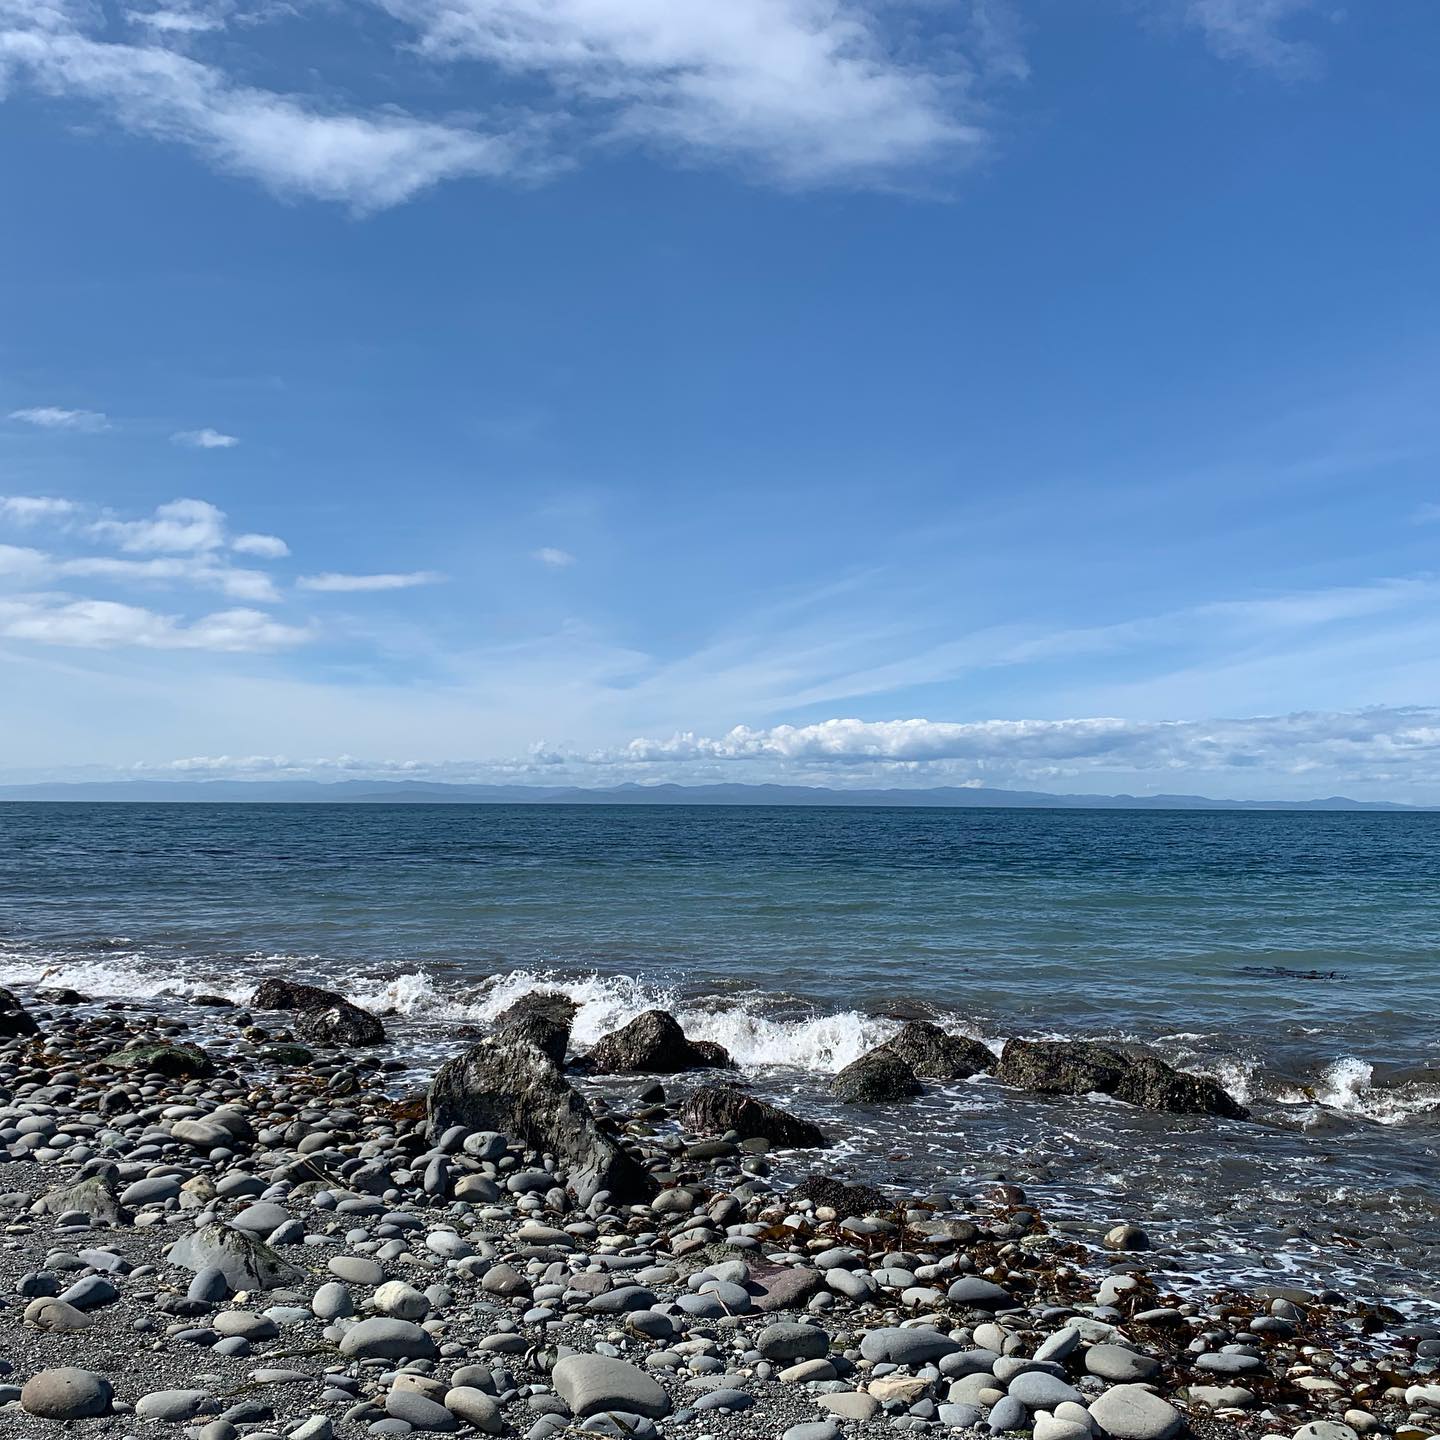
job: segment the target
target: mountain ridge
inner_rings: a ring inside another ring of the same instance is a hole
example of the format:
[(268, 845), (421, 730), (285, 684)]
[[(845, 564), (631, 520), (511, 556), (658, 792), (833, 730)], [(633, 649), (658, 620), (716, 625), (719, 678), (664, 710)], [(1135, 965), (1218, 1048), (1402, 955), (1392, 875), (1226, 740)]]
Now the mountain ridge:
[(1216, 810), (1225, 811), (1357, 811), (1375, 813), (1428, 813), (1439, 807), (1333, 796), (1304, 800), (1239, 800), (1180, 794), (1138, 795), (1063, 794), (986, 787), (856, 788), (727, 782), (701, 785), (627, 783), (610, 787), (496, 785), (404, 780), (277, 781), (257, 780), (131, 780), (50, 782), (0, 786), (0, 802), (64, 803), (473, 804), (669, 805), (879, 808)]

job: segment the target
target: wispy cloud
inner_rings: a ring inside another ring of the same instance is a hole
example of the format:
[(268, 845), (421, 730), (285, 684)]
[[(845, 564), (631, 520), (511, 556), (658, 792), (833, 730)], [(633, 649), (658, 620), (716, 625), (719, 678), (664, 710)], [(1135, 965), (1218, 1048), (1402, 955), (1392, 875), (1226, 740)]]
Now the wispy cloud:
[(307, 629), (282, 623), (262, 612), (243, 608), (212, 613), (188, 622), (178, 617), (119, 602), (42, 595), (0, 599), (0, 637), (56, 645), (90, 649), (137, 648), (155, 650), (202, 650), (232, 653), (270, 651), (300, 644), (311, 636)]
[(203, 449), (223, 449), (237, 447), (240, 442), (238, 437), (208, 428), (176, 432), (171, 438), (174, 443), (184, 446)]
[(290, 548), (284, 540), (277, 536), (259, 533), (249, 533), (236, 536), (230, 543), (230, 547), (233, 551), (258, 557), (272, 559), (284, 558), (290, 554)]
[(421, 119), (391, 109), (369, 114), (327, 110), (299, 99), (237, 82), (217, 68), (160, 44), (134, 45), (97, 40), (89, 33), (90, 11), (56, 4), (46, 7), (0, 6), (0, 75), (26, 79), (43, 93), (93, 103), (130, 132), (191, 147), (224, 171), (255, 180), (281, 195), (337, 201), (363, 213), (401, 203), (440, 181), (461, 176), (504, 176), (529, 169), (530, 137), (523, 125), (506, 134), (486, 134), (464, 125)]
[[(64, 429), (95, 433), (108, 428), (108, 418), (101, 412), (79, 409), (70, 409), (53, 406), (40, 406), (17, 409), (9, 413), (9, 419), (46, 429)], [(0, 35), (0, 44), (4, 36)], [(4, 72), (0, 71), (0, 80)]]
[(158, 506), (152, 517), (142, 520), (99, 519), (90, 525), (91, 532), (98, 537), (114, 541), (124, 550), (135, 552), (191, 552), (219, 549), (225, 542), (225, 515), (219, 508), (206, 501), (182, 498)]
[(552, 547), (542, 547), (533, 552), (533, 558), (545, 565), (554, 568), (566, 568), (576, 564), (576, 557), (571, 553), (563, 549)]
[(329, 572), (303, 576), (297, 580), (297, 588), (308, 591), (330, 593), (349, 593), (395, 591), (439, 583), (446, 578), (433, 570), (403, 573), (351, 574)]
[(1321, 67), (1320, 51), (1312, 43), (1294, 38), (1287, 31), (1287, 24), (1306, 13), (1315, 13), (1315, 0), (1185, 0), (1186, 22), (1201, 31), (1212, 51), (1221, 58), (1293, 76), (1314, 75)]

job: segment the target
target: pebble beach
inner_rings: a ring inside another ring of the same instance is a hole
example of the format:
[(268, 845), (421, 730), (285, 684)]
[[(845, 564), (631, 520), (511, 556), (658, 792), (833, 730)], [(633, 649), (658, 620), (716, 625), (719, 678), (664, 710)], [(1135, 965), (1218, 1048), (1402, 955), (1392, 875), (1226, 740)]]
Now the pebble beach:
[[(1168, 1440), (1176, 1435), (1420, 1440), (1440, 1432), (1440, 1327), (1401, 1295), (1367, 1295), (1293, 1281), (1200, 1297), (1171, 1285), (1172, 1257), (1141, 1228), (1106, 1215), (1054, 1224), (1018, 1183), (998, 1173), (959, 1193), (911, 1194), (850, 1182), (818, 1127), (753, 1095), (719, 1046), (690, 1040), (663, 1011), (643, 1016), (581, 1054), (570, 1041), (571, 1001), (539, 992), (485, 1033), (462, 1034), (431, 1084), (417, 1087), (378, 1018), (333, 993), (283, 983), (245, 1005), (220, 997), (99, 1001), (53, 984), (5, 992), (0, 1023), (0, 1415), (6, 1434), (184, 1435), (189, 1440), (329, 1440), (333, 1437), (477, 1432), (545, 1440), (564, 1434), (836, 1440), (894, 1434), (1031, 1435), (1036, 1440)], [(1031, 1086), (1113, 1083), (1122, 1103), (1227, 1116), (1225, 1092), (1136, 1053), (1110, 1060), (1073, 1051), (1000, 1057), (1000, 1072)], [(922, 1025), (840, 1072), (836, 1096), (904, 1124), (907, 1099), (975, 1062), (965, 1039)]]

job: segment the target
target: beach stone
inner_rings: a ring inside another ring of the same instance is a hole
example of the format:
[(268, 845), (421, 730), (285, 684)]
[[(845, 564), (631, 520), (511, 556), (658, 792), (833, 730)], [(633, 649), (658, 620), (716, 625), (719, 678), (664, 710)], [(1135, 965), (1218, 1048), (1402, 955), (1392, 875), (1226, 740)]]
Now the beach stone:
[(208, 1119), (184, 1119), (175, 1122), (171, 1128), (171, 1137), (198, 1150), (208, 1151), (232, 1145), (234, 1138), (230, 1131), (223, 1125)]
[(751, 1272), (752, 1293), (751, 1300), (754, 1309), (763, 1313), (801, 1309), (810, 1298), (825, 1287), (825, 1279), (819, 1272), (805, 1265), (792, 1265), (773, 1270), (758, 1269)]
[(249, 1205), (236, 1214), (229, 1222), (233, 1228), (261, 1238), (267, 1237), (292, 1219), (291, 1213), (283, 1206), (275, 1202), (262, 1200)]
[(791, 1426), (782, 1433), (781, 1440), (840, 1440), (841, 1428), (834, 1420), (823, 1420), (798, 1423)]
[(683, 1124), (697, 1132), (723, 1134), (732, 1131), (742, 1139), (764, 1139), (775, 1145), (788, 1148), (813, 1148), (828, 1145), (828, 1139), (818, 1126), (794, 1116), (779, 1107), (728, 1086), (705, 1086), (693, 1092), (687, 1099), (682, 1111)]
[(30, 1213), (37, 1216), (58, 1216), (70, 1213), (84, 1214), (92, 1223), (114, 1226), (126, 1224), (128, 1217), (109, 1180), (97, 1174), (72, 1184), (59, 1186), (45, 1193), (31, 1206)]
[(1054, 1415), (1041, 1414), (1034, 1417), (1033, 1426), (1034, 1440), (1093, 1440), (1093, 1431), (1087, 1423), (1077, 1420), (1061, 1418)]
[(937, 1410), (937, 1418), (942, 1425), (955, 1430), (970, 1430), (978, 1427), (981, 1419), (981, 1412), (975, 1405), (947, 1403), (939, 1406)]
[(986, 1045), (969, 1037), (951, 1034), (932, 1022), (921, 1020), (913, 1020), (904, 1024), (897, 1034), (877, 1049), (896, 1056), (908, 1065), (917, 1077), (946, 1081), (962, 1080), (989, 1070), (996, 1064), (996, 1057)]
[(400, 1280), (385, 1283), (376, 1290), (371, 1300), (372, 1307), (380, 1314), (411, 1321), (420, 1321), (430, 1312), (430, 1302), (425, 1296)]
[(1120, 1345), (1107, 1343), (1090, 1346), (1086, 1353), (1084, 1361), (1086, 1372), (1113, 1383), (1133, 1383), (1151, 1380), (1161, 1372), (1160, 1362), (1150, 1356), (1138, 1353)]
[(782, 1322), (765, 1327), (759, 1334), (755, 1343), (762, 1357), (772, 1361), (789, 1362), (822, 1358), (828, 1354), (830, 1347), (830, 1335), (816, 1326), (790, 1322)]
[(19, 1395), (21, 1408), (31, 1415), (56, 1420), (72, 1420), (105, 1414), (110, 1406), (113, 1391), (110, 1381), (96, 1372), (72, 1367), (61, 1367), (39, 1372), (26, 1381)]
[(36, 1034), (40, 1031), (39, 1025), (14, 993), (6, 988), (0, 986), (0, 1038), (12, 1038)]
[(212, 1224), (181, 1238), (171, 1249), (168, 1258), (170, 1264), (195, 1272), (208, 1268), (216, 1269), (224, 1276), (232, 1291), (266, 1290), (299, 1284), (304, 1278), (301, 1272), (255, 1236), (227, 1225)]
[(339, 1351), (345, 1358), (398, 1360), (407, 1359), (434, 1359), (437, 1353), (434, 1338), (418, 1325), (409, 1321), (387, 1317), (376, 1317), (360, 1321), (347, 1329), (340, 1342)]
[(385, 1405), (386, 1414), (394, 1419), (403, 1420), (414, 1429), (429, 1432), (449, 1432), (458, 1428), (459, 1422), (456, 1416), (442, 1404), (412, 1389), (392, 1387), (387, 1395)]
[(33, 1300), (25, 1308), (22, 1315), (24, 1322), (44, 1331), (55, 1333), (74, 1333), (90, 1329), (94, 1323), (90, 1315), (60, 1299), (46, 1297)]
[(871, 1331), (863, 1337), (860, 1348), (862, 1357), (873, 1362), (884, 1362), (902, 1365), (924, 1365), (961, 1350), (962, 1346), (936, 1330), (918, 1327), (886, 1327)]
[(504, 1428), (504, 1423), (499, 1406), (493, 1398), (477, 1388), (469, 1386), (456, 1386), (445, 1392), (443, 1403), (446, 1409), (473, 1428), (491, 1434), (499, 1434)]
[(171, 1078), (212, 1076), (215, 1072), (214, 1063), (202, 1052), (194, 1047), (174, 1045), (132, 1045), (113, 1052), (101, 1062), (111, 1068), (156, 1074)]
[(1114, 1440), (1168, 1440), (1182, 1429), (1184, 1422), (1179, 1412), (1165, 1400), (1142, 1386), (1134, 1384), (1121, 1384), (1109, 1389), (1090, 1404), (1087, 1410), (1095, 1422)]
[(1014, 1039), (1007, 1041), (994, 1072), (997, 1080), (1040, 1093), (1081, 1096), (1093, 1093), (1105, 1094), (1144, 1108), (1183, 1114), (1209, 1114), (1236, 1119), (1247, 1119), (1250, 1113), (1212, 1079), (1178, 1071), (1152, 1054), (1081, 1041), (1031, 1041)]
[(656, 1009), (643, 1012), (617, 1031), (599, 1041), (586, 1056), (586, 1065), (596, 1073), (672, 1073), (689, 1070), (732, 1066), (733, 1062), (724, 1048), (711, 1042), (692, 1042), (687, 1038), (678, 1022), (668, 1012)]
[(857, 1391), (845, 1391), (822, 1394), (816, 1397), (819, 1405), (841, 1419), (865, 1423), (874, 1418), (881, 1408), (878, 1400), (866, 1393)]
[(1016, 1302), (1009, 1292), (997, 1285), (978, 1277), (964, 1276), (952, 1283), (947, 1292), (947, 1298), (953, 1303), (975, 1309), (996, 1310), (1013, 1306)]
[(845, 1067), (836, 1075), (831, 1087), (832, 1093), (843, 1102), (849, 1104), (874, 1104), (909, 1099), (922, 1093), (922, 1088), (913, 1070), (901, 1058), (881, 1047), (866, 1053)]
[(551, 1383), (574, 1415), (584, 1418), (605, 1411), (625, 1411), (653, 1419), (661, 1418), (670, 1412), (670, 1402), (663, 1388), (648, 1374), (626, 1361), (597, 1354), (574, 1354), (560, 1359), (551, 1372)]
[(382, 1284), (385, 1272), (383, 1266), (377, 1261), (368, 1257), (349, 1255), (337, 1255), (329, 1258), (326, 1265), (329, 1271), (343, 1281), (364, 1286), (377, 1286)]
[(1109, 1230), (1103, 1238), (1102, 1244), (1107, 1249), (1119, 1252), (1136, 1252), (1151, 1249), (1151, 1242), (1145, 1231), (1136, 1225), (1126, 1223), (1118, 1225)]
[(1310, 1422), (1300, 1427), (1295, 1433), (1293, 1440), (1359, 1440), (1357, 1433), (1350, 1425), (1334, 1421), (1321, 1420)]
[(1078, 1404), (1083, 1403), (1080, 1392), (1060, 1378), (1043, 1371), (1026, 1371), (1014, 1376), (1008, 1382), (1008, 1394), (1032, 1411), (1039, 1409), (1053, 1410), (1059, 1404), (1069, 1402)]
[(1012, 1395), (1003, 1395), (991, 1408), (987, 1420), (988, 1429), (992, 1435), (999, 1435), (1011, 1431), (1019, 1431), (1029, 1429), (1030, 1423), (1026, 1408), (1018, 1398)]
[(216, 1402), (209, 1392), (196, 1389), (178, 1389), (153, 1392), (142, 1397), (135, 1405), (134, 1414), (139, 1419), (180, 1423), (191, 1420), (201, 1413), (216, 1408)]

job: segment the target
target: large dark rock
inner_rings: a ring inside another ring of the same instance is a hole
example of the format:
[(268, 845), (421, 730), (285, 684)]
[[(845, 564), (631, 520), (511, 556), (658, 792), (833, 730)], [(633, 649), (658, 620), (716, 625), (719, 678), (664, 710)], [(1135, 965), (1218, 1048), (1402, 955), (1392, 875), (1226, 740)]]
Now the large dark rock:
[(20, 1001), (10, 990), (0, 987), (0, 1039), (29, 1035), (39, 1033), (39, 1026)]
[(268, 1010), (293, 1010), (299, 1012), (292, 1026), (296, 1033), (312, 1043), (338, 1045), (372, 1045), (384, 1042), (385, 1032), (382, 1022), (371, 1013), (333, 992), (316, 987), (270, 977), (260, 983), (250, 1001), (251, 1007)]
[(896, 1208), (894, 1204), (877, 1188), (859, 1183), (850, 1183), (828, 1175), (812, 1174), (787, 1192), (787, 1197), (795, 1200), (807, 1199), (818, 1207), (831, 1207), (842, 1218), (859, 1217)]
[(618, 1203), (637, 1203), (648, 1200), (658, 1188), (646, 1169), (613, 1138), (602, 1132), (590, 1108), (543, 1050), (511, 1033), (482, 1040), (463, 1055), (448, 1062), (434, 1076), (426, 1101), (432, 1135), (454, 1125), (499, 1132), (537, 1151), (553, 1153), (567, 1170), (567, 1188), (583, 1207), (601, 1190), (609, 1190)]
[(590, 1068), (601, 1073), (672, 1073), (686, 1070), (729, 1067), (734, 1063), (724, 1048), (712, 1042), (691, 1042), (673, 1017), (664, 1011), (652, 1010), (641, 1014), (618, 1031), (602, 1039), (589, 1053), (585, 1060)]
[(537, 1046), (557, 1065), (563, 1065), (570, 1038), (572, 1024), (579, 1007), (574, 1000), (560, 992), (539, 990), (526, 993), (495, 1018), (495, 1033), (511, 1035)]
[(854, 1104), (872, 1104), (909, 1099), (923, 1092), (914, 1070), (900, 1057), (882, 1046), (868, 1052), (842, 1069), (832, 1084), (832, 1092), (844, 1102)]
[(912, 1020), (904, 1025), (898, 1034), (881, 1046), (879, 1050), (896, 1056), (910, 1066), (916, 1076), (944, 1081), (961, 1080), (994, 1068), (996, 1057), (983, 1043), (966, 1036), (948, 1033), (937, 1025), (925, 1020)]
[(112, 1068), (152, 1073), (172, 1078), (187, 1077), (205, 1077), (215, 1074), (215, 1066), (208, 1056), (193, 1046), (157, 1044), (135, 1044), (113, 1052), (104, 1058), (103, 1063)]
[(781, 1108), (729, 1087), (707, 1086), (692, 1093), (686, 1101), (683, 1110), (684, 1124), (695, 1130), (711, 1134), (733, 1131), (743, 1139), (761, 1138), (780, 1146), (802, 1148), (824, 1147), (830, 1141), (816, 1125), (792, 1115)]
[(1237, 1119), (1248, 1119), (1249, 1112), (1212, 1079), (1178, 1071), (1155, 1056), (1144, 1052), (1130, 1052), (1091, 1042), (1036, 1041), (1014, 1040), (1007, 1042), (995, 1072), (996, 1078), (1021, 1088), (1047, 1094), (1079, 1095), (1101, 1093), (1147, 1109), (1184, 1114), (1208, 1114)]

